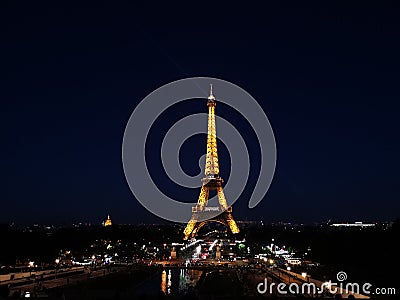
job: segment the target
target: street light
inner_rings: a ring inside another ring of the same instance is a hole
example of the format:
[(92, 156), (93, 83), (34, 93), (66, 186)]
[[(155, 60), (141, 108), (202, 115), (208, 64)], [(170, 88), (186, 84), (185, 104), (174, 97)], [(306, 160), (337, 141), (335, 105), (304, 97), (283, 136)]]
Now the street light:
[(29, 261), (30, 277), (32, 274), (32, 269), (34, 266), (34, 262), (33, 261)]
[(60, 261), (60, 260), (58, 257), (55, 261), (56, 264), (55, 269), (55, 278), (57, 278), (57, 272)]

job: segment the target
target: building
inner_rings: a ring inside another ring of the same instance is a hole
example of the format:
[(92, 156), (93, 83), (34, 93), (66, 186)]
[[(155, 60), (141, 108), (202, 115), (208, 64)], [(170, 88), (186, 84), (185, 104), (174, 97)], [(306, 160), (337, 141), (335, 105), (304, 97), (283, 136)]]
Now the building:
[(109, 226), (113, 225), (112, 224), (112, 222), (110, 218), (110, 215), (108, 215), (106, 220), (104, 222), (103, 220), (103, 225), (104, 227)]

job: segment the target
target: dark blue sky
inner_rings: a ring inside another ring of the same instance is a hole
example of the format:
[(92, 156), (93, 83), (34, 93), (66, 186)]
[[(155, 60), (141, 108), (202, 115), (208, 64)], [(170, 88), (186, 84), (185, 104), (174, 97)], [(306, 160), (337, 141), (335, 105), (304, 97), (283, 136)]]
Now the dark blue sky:
[[(392, 5), (375, 2), (373, 6), (342, 2), (323, 7), (317, 5), (282, 7), (277, 6), (221, 5), (201, 3), (179, 7), (137, 4), (118, 6), (98, 2), (97, 7), (62, 7), (54, 2), (49, 6), (18, 6), (12, 1), (2, 1), (0, 10), (1, 188), (0, 222), (28, 223), (32, 222), (65, 224), (78, 221), (100, 222), (109, 212), (116, 223), (159, 222), (135, 200), (125, 181), (121, 160), (121, 144), (125, 125), (136, 104), (150, 92), (162, 85), (181, 78), (196, 76), (211, 76), (231, 81), (251, 93), (265, 110), (274, 129), (278, 152), (276, 175), (265, 200), (254, 210), (247, 209), (248, 196), (257, 175), (253, 169), (249, 186), (234, 208), (235, 218), (310, 222), (326, 220), (391, 220), (399, 216), (400, 208), (398, 193), (399, 171), (400, 58), (400, 29), (399, 8)], [(193, 150), (203, 148), (204, 136), (187, 141), (182, 150), (183, 167), (189, 174), (197, 171), (198, 158), (193, 159)], [(194, 104), (178, 106), (158, 122), (158, 126), (165, 129), (186, 114), (206, 111), (206, 105)], [(251, 133), (243, 120), (221, 104), (216, 113), (230, 119), (247, 136), (246, 142), (252, 144)], [(195, 201), (199, 190), (176, 190)], [(256, 147), (251, 148), (254, 165), (259, 159)], [(174, 192), (176, 186), (165, 184), (167, 192)], [(155, 168), (152, 174), (161, 178), (164, 174)], [(228, 162), (222, 174), (227, 176)], [(155, 135), (154, 142), (163, 137)]]

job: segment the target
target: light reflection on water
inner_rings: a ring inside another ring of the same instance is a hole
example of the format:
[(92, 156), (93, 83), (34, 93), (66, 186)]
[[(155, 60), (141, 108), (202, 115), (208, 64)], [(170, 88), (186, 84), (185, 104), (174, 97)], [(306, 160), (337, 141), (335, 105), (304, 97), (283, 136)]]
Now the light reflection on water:
[(162, 292), (165, 294), (167, 294), (167, 277), (166, 272), (164, 269), (161, 274), (161, 283), (160, 287)]
[(139, 295), (154, 296), (161, 292), (166, 295), (174, 296), (187, 294), (189, 292), (195, 287), (202, 273), (202, 270), (184, 269), (167, 269), (162, 271), (158, 272), (153, 276), (141, 284), (136, 290), (135, 294)]

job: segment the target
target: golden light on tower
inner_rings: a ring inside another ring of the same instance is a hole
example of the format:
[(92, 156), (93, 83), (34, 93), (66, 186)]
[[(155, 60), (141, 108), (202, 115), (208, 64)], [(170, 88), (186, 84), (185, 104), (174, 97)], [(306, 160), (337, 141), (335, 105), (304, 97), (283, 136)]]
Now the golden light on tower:
[[(191, 237), (193, 238), (200, 228), (208, 222), (219, 222), (230, 228), (231, 232), (235, 234), (239, 232), (239, 229), (231, 214), (232, 210), (227, 204), (222, 185), (224, 180), (220, 177), (220, 174), (217, 146), (217, 141), (215, 115), (216, 99), (213, 94), (212, 85), (210, 86), (210, 94), (207, 102), (208, 110), (208, 120), (207, 143), (206, 161), (205, 170), (205, 176), (202, 180), (202, 185), (199, 197), (196, 206), (192, 207), (192, 216), (187, 225), (184, 231), (184, 241)], [(219, 204), (219, 207), (211, 208), (222, 212), (216, 217), (207, 218), (206, 208), (208, 203), (209, 195), (210, 190), (216, 190)]]

